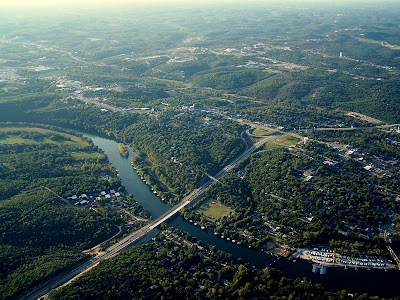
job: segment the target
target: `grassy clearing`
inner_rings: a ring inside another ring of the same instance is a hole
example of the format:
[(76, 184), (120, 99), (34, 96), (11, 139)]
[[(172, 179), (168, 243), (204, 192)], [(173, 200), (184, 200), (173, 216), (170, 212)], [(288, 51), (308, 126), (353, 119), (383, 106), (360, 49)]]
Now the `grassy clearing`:
[(20, 137), (10, 135), (6, 138), (0, 139), (0, 143), (11, 144), (32, 144), (39, 143), (33, 140), (18, 138)]
[(284, 147), (283, 146), (278, 144), (274, 141), (270, 141), (265, 144), (264, 145), (263, 150), (270, 150), (280, 148)]
[(387, 43), (385, 43), (381, 41), (370, 39), (365, 38), (361, 38), (357, 37), (356, 39), (361, 42), (363, 42), (373, 44), (382, 45), (380, 46), (385, 47), (396, 50), (400, 50), (400, 46), (395, 45), (391, 45)]
[(12, 135), (8, 135), (7, 138), (0, 139), (0, 143), (11, 144), (39, 144), (43, 143), (52, 144), (67, 144), (72, 145), (79, 146), (88, 145), (82, 139), (81, 142), (69, 141), (54, 141), (48, 138), (42, 137), (44, 138), (34, 139), (27, 139)]
[(279, 137), (274, 141), (278, 144), (284, 146), (293, 146), (297, 144), (302, 141), (300, 139), (289, 135), (286, 135)]
[[(29, 144), (44, 143), (63, 144), (61, 143), (69, 144), (77, 146), (84, 147), (88, 145), (86, 142), (79, 137), (70, 134), (59, 132), (52, 130), (42, 128), (30, 127), (3, 127), (5, 128), (0, 128), (0, 132), (9, 133), (8, 137), (4, 139), (0, 139), (0, 142), (4, 143), (15, 144)], [(12, 132), (16, 132), (20, 131), (37, 132), (43, 134), (57, 134), (69, 139), (71, 140), (66, 141), (54, 141), (50, 139), (46, 138), (41, 139), (36, 141), (31, 139), (23, 139), (15, 135), (12, 135)]]
[(227, 206), (217, 201), (209, 201), (205, 203), (205, 204), (201, 206), (200, 211), (207, 217), (213, 220), (218, 220), (216, 219), (221, 218), (230, 214), (234, 213), (234, 210)]
[(270, 130), (258, 127), (256, 128), (252, 131), (251, 130), (251, 134), (258, 136), (265, 136), (275, 133), (275, 131), (274, 130)]

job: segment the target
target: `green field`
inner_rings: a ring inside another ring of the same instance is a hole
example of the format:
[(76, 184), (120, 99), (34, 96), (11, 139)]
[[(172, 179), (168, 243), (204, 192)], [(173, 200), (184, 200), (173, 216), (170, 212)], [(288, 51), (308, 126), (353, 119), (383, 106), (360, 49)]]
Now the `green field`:
[(0, 139), (0, 143), (11, 144), (32, 144), (39, 143), (33, 140), (20, 138), (16, 136), (10, 135), (9, 135), (5, 138)]
[(56, 144), (64, 144), (77, 145), (77, 142), (73, 141), (54, 141), (48, 138), (32, 139), (27, 139), (12, 135), (8, 135), (6, 138), (0, 139), (0, 143), (11, 144), (37, 144), (41, 143)]
[[(41, 143), (60, 144), (67, 144), (76, 146), (80, 147), (84, 147), (88, 145), (86, 142), (79, 137), (65, 133), (55, 131), (47, 129), (40, 128), (20, 127), (7, 127), (5, 128), (0, 128), (0, 132), (7, 135), (4, 137), (0, 138), (0, 143), (11, 144), (37, 144)], [(33, 132), (46, 135), (49, 134), (56, 135), (60, 135), (60, 140), (54, 140), (44, 136), (37, 138), (33, 139), (27, 138), (23, 138), (18, 135), (12, 133), (19, 132), (24, 132)]]
[(275, 133), (275, 132), (276, 131), (272, 130), (265, 129), (263, 128), (258, 127), (256, 128), (250, 132), (252, 134), (258, 136), (265, 136)]
[(284, 146), (292, 146), (298, 144), (301, 140), (298, 138), (289, 135), (286, 135), (279, 137), (274, 141), (278, 144)]
[(213, 220), (218, 220), (216, 219), (221, 218), (230, 214), (234, 213), (234, 210), (227, 206), (219, 202), (215, 201), (208, 201), (208, 202), (201, 206), (200, 211), (207, 217)]
[(263, 147), (264, 150), (269, 150), (273, 149), (282, 148), (283, 146), (278, 144), (274, 141), (270, 140), (272, 141), (267, 142)]

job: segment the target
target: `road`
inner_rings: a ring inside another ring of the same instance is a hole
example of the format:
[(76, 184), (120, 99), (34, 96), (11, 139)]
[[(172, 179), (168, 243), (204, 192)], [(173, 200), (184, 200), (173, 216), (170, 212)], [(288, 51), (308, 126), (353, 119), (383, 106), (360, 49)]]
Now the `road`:
[[(267, 142), (272, 140), (282, 134), (288, 134), (300, 138), (304, 137), (295, 133), (289, 133), (274, 129), (277, 132), (260, 140), (251, 147), (247, 146), (245, 151), (239, 156), (231, 162), (215, 175), (208, 180), (201, 186), (192, 192), (179, 203), (153, 221), (129, 235), (103, 252), (65, 273), (54, 277), (50, 279), (45, 283), (32, 290), (19, 299), (37, 299), (46, 294), (50, 291), (70, 281), (83, 273), (103, 260), (108, 259), (131, 247), (134, 243), (142, 238), (148, 233), (159, 225), (173, 216), (182, 209), (203, 195), (210, 185), (224, 176), (228, 172), (232, 170), (237, 164), (248, 157)], [(387, 125), (380, 126), (360, 128), (321, 128), (317, 130), (351, 130), (375, 128), (385, 128)], [(271, 128), (232, 118), (220, 113), (223, 116), (243, 124), (248, 125), (253, 127)]]
[(130, 109), (119, 107), (102, 102), (101, 99), (97, 98), (92, 98), (86, 97), (82, 95), (77, 95), (79, 96), (74, 96), (74, 98), (86, 103), (91, 103), (102, 108), (113, 112), (122, 113), (128, 113), (143, 114), (147, 114), (153, 112), (152, 110), (146, 110)]
[[(285, 134), (302, 139), (305, 137), (293, 131), (292, 132), (288, 132), (260, 124), (253, 123), (247, 120), (239, 119), (229, 116), (222, 112), (217, 109), (208, 109), (205, 111), (219, 115), (227, 119), (232, 120), (241, 124), (250, 126), (254, 128), (258, 127), (278, 132), (282, 134)], [(358, 127), (324, 127), (309, 129), (310, 128), (301, 129), (302, 132), (319, 131), (347, 131), (358, 130), (379, 129), (383, 129), (387, 128), (400, 127), (400, 124), (385, 124), (381, 125), (370, 126)]]
[(80, 275), (103, 260), (113, 257), (132, 246), (137, 241), (144, 237), (148, 233), (159, 225), (173, 216), (189, 204), (203, 196), (203, 195), (210, 185), (217, 181), (236, 166), (240, 162), (248, 157), (259, 148), (269, 141), (275, 139), (279, 134), (275, 134), (267, 137), (259, 141), (251, 147), (247, 148), (243, 153), (236, 158), (215, 175), (204, 183), (203, 185), (196, 189), (187, 196), (179, 203), (157, 218), (140, 229), (132, 233), (117, 243), (111, 246), (103, 252), (85, 262), (80, 264), (73, 269), (65, 273), (61, 274), (49, 279), (47, 282), (33, 289), (18, 299), (26, 300), (38, 299), (52, 290), (61, 286), (67, 283)]
[(383, 239), (384, 237), (385, 244), (389, 252), (393, 258), (399, 270), (400, 270), (400, 260), (399, 258), (393, 250), (391, 246), (391, 242), (389, 238), (389, 229), (391, 226), (392, 221), (392, 217), (390, 217), (389, 221), (384, 225), (383, 226), (381, 232), (383, 235)]
[(304, 129), (300, 129), (305, 132), (314, 131), (350, 131), (359, 130), (378, 129), (382, 129), (396, 127), (400, 126), (400, 124), (387, 124), (383, 125), (370, 126), (360, 127), (328, 127), (324, 128)]
[(394, 260), (397, 265), (397, 266), (400, 271), (400, 260), (396, 254), (393, 250), (388, 241), (387, 231), (385, 231), (384, 234), (384, 238), (386, 245), (387, 248), (389, 252), (392, 256)]

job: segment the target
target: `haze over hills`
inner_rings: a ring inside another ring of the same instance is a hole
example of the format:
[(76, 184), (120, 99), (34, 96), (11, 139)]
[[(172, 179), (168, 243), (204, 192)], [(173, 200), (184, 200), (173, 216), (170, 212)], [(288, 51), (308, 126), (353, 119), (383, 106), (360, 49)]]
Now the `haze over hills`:
[[(49, 294), (51, 299), (90, 298), (244, 298), (265, 297), (342, 298), (375, 296), (393, 298), (398, 295), (400, 236), (400, 130), (400, 40), (399, 27), (400, 5), (395, 1), (334, 1), (327, 4), (317, 1), (184, 2), (128, 1), (96, 3), (90, 1), (50, 4), (46, 1), (30, 2), (17, 1), (0, 11), (0, 220), (0, 298), (9, 299), (40, 296), (56, 288), (68, 274), (75, 275), (101, 261), (99, 265), (68, 285)], [(166, 221), (154, 236), (146, 232), (172, 205), (183, 216)], [(138, 233), (147, 242), (140, 246), (128, 239)], [(93, 143), (80, 135), (92, 133)], [(311, 273), (313, 267), (327, 276)], [(117, 248), (125, 252), (113, 257)]]

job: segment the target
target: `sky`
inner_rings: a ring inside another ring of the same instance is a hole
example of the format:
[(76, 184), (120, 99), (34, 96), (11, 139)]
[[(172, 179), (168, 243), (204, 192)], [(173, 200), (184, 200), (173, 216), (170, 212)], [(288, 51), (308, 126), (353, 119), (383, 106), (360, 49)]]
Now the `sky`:
[[(330, 4), (342, 2), (347, 2), (350, 0), (344, 1), (346, 0), (246, 0), (245, 2), (242, 0), (0, 0), (0, 7), (5, 6), (19, 7), (34, 6), (70, 6), (93, 5), (100, 5), (104, 4), (108, 5), (119, 4), (196, 4), (219, 3), (225, 4), (234, 3), (258, 2), (261, 3), (283, 3), (288, 2), (303, 3), (311, 2), (325, 4)], [(353, 0), (353, 2), (374, 2), (376, 1), (370, 0)]]
[(66, 9), (74, 11), (79, 8), (92, 10), (103, 9), (123, 7), (129, 5), (130, 8), (138, 7), (179, 8), (184, 8), (204, 6), (211, 7), (229, 5), (249, 6), (254, 5), (270, 5), (279, 7), (292, 6), (312, 5), (345, 6), (349, 6), (370, 5), (379, 7), (388, 4), (400, 5), (400, 0), (0, 0), (0, 15), (3, 11), (6, 15), (9, 11), (26, 12), (31, 12), (50, 13), (55, 10), (58, 11)]
[(139, 5), (146, 4), (175, 4), (189, 4), (208, 3), (219, 2), (224, 3), (235, 2), (239, 2), (239, 0), (0, 0), (0, 7), (17, 7), (40, 6), (52, 7), (71, 6), (91, 6), (89, 5), (98, 6), (108, 5), (127, 4), (135, 4)]
[(119, 4), (142, 4), (159, 3), (163, 3), (167, 4), (169, 3), (173, 4), (178, 3), (189, 3), (212, 2), (239, 2), (234, 0), (198, 0), (0, 0), (0, 6), (54, 6), (69, 5), (67, 6), (86, 5)]

